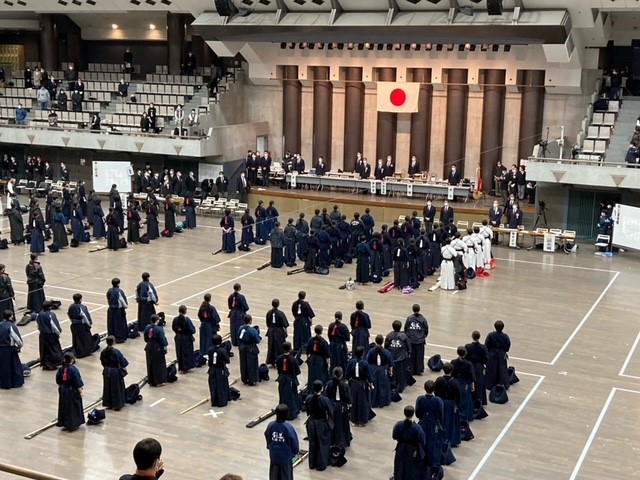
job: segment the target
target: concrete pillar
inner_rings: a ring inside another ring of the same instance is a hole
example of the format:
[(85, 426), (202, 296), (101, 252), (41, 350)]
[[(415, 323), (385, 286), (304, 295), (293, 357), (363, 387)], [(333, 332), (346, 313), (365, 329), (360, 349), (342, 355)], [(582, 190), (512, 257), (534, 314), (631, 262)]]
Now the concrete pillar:
[(181, 73), (181, 68), (182, 58), (184, 51), (186, 33), (185, 28), (185, 16), (182, 14), (169, 13), (167, 15), (167, 34), (168, 56), (167, 61), (168, 69), (168, 73), (172, 75), (177, 75)]
[(330, 67), (314, 67), (313, 76), (314, 81), (313, 86), (313, 160), (314, 165), (319, 156), (323, 156), (327, 169), (331, 169), (332, 121), (332, 108), (333, 86), (330, 80)]
[[(301, 129), (302, 107), (302, 85), (298, 78), (298, 66), (285, 66), (283, 71), (284, 75), (283, 84), (283, 103), (282, 108), (284, 147), (284, 151), (288, 150), (292, 153), (300, 153), (301, 147)], [(307, 162), (308, 165), (313, 165), (313, 160), (311, 163)]]
[(429, 171), (430, 136), (432, 109), (432, 99), (431, 70), (424, 68), (414, 69), (413, 81), (421, 83), (418, 104), (418, 112), (411, 114), (411, 121), (410, 156), (415, 155), (422, 171)]
[(542, 133), (542, 125), (544, 109), (545, 87), (544, 88), (545, 76), (545, 70), (527, 70), (523, 71), (519, 138), (517, 164), (520, 159), (528, 158), (532, 153), (534, 146), (540, 142)]
[(482, 116), (481, 147), (480, 158), (481, 174), (485, 192), (489, 192), (494, 186), (493, 174), (497, 161), (502, 159), (502, 145), (504, 121), (505, 94), (506, 90), (505, 85), (506, 72), (502, 70), (491, 69), (485, 71), (484, 86), (484, 92)]
[(56, 26), (53, 15), (47, 14), (40, 15), (40, 25), (41, 29), (40, 36), (40, 59), (41, 65), (48, 72), (59, 68), (58, 51), (58, 42), (56, 30)]
[(363, 151), (364, 117), (365, 87), (362, 81), (362, 68), (358, 67), (347, 67), (345, 70), (345, 96), (344, 159), (344, 171), (353, 171), (355, 166), (356, 154)]
[[(395, 158), (396, 150), (397, 118), (397, 114), (389, 112), (378, 112), (377, 117), (376, 159), (382, 158), (384, 162), (389, 154), (394, 158), (394, 164), (397, 163)], [(396, 79), (396, 68), (380, 68), (378, 71), (378, 81), (389, 82), (394, 82)]]
[(466, 126), (468, 92), (467, 77), (467, 69), (449, 69), (448, 74), (447, 99), (445, 145), (444, 160), (444, 178), (447, 178), (451, 166), (455, 165), (462, 176), (468, 176), (470, 172), (465, 172), (464, 168), (465, 164), (465, 148)]

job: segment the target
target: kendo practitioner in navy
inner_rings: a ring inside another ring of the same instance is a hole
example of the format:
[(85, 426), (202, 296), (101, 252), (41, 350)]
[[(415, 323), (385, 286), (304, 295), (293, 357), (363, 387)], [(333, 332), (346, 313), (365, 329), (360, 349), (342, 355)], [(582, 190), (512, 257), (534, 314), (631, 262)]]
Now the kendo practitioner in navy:
[(371, 394), (371, 406), (375, 408), (379, 407), (382, 408), (391, 404), (391, 389), (389, 377), (393, 374), (394, 365), (392, 356), (390, 352), (384, 348), (384, 337), (378, 334), (375, 339), (375, 346), (368, 351), (367, 358), (372, 376), (372, 380), (373, 388)]
[(364, 348), (360, 346), (355, 349), (354, 355), (348, 362), (345, 375), (350, 387), (352, 399), (352, 406), (350, 414), (351, 421), (357, 426), (363, 426), (367, 424), (372, 417), (371, 413), (370, 396), (371, 374), (368, 362), (363, 358), (364, 354)]
[(409, 361), (411, 354), (411, 344), (406, 334), (401, 332), (402, 322), (398, 320), (392, 321), (392, 331), (386, 336), (384, 346), (392, 355), (394, 365), (393, 372), (391, 379), (396, 386), (398, 392), (401, 393), (407, 385), (407, 371), (410, 367)]
[(45, 250), (44, 242), (45, 243), (44, 233), (46, 226), (41, 213), (39, 208), (33, 212), (32, 218), (29, 222), (31, 237), (30, 253), (35, 254), (43, 253)]
[[(402, 239), (402, 233), (401, 229), (399, 225), (399, 221), (397, 219), (393, 221), (393, 225), (388, 231), (389, 235), (391, 239), (391, 249), (393, 255), (393, 251), (397, 245), (399, 239)], [(392, 257), (394, 262), (395, 262), (395, 258)]]
[(227, 208), (225, 210), (223, 218), (220, 221), (220, 226), (222, 229), (222, 250), (226, 253), (232, 253), (236, 251), (235, 231), (234, 229), (235, 223), (233, 218), (231, 214), (231, 210)]
[(480, 334), (477, 330), (472, 333), (472, 343), (466, 344), (465, 347), (467, 354), (465, 358), (473, 364), (476, 381), (476, 387), (473, 396), (474, 400), (479, 399), (482, 403), (482, 405), (487, 405), (487, 397), (485, 383), (485, 370), (488, 363), (488, 357), (489, 355), (486, 346), (480, 343)]
[(114, 336), (116, 343), (122, 343), (126, 341), (129, 335), (126, 314), (126, 310), (128, 307), (128, 302), (124, 293), (120, 288), (120, 278), (113, 278), (111, 282), (112, 286), (107, 292), (106, 296), (108, 304), (107, 317), (107, 334)]
[(142, 281), (136, 286), (136, 301), (138, 304), (138, 327), (139, 331), (144, 331), (146, 327), (150, 322), (151, 316), (156, 313), (155, 310), (155, 306), (158, 305), (158, 295), (154, 285), (149, 281), (150, 275), (148, 272), (143, 272), (141, 277)]
[(424, 467), (425, 437), (424, 432), (420, 426), (413, 421), (415, 411), (413, 406), (405, 406), (404, 411), (405, 419), (396, 423), (393, 429), (392, 438), (397, 441), (397, 445), (395, 449), (394, 464), (394, 472), (393, 476), (394, 480), (420, 480), (424, 479)]
[(196, 228), (196, 215), (195, 206), (193, 198), (189, 195), (189, 196), (185, 197), (184, 207), (185, 215), (185, 228), (190, 229)]
[(397, 239), (397, 245), (393, 250), (394, 272), (394, 284), (395, 288), (401, 290), (410, 284), (409, 277), (409, 254), (402, 238)]
[(240, 246), (238, 248), (239, 250), (244, 251), (250, 251), (250, 246), (254, 241), (254, 236), (253, 227), (255, 223), (253, 218), (250, 213), (250, 209), (246, 208), (241, 220), (242, 229)]
[(368, 245), (366, 236), (361, 236), (358, 243), (355, 248), (356, 260), (356, 282), (362, 285), (366, 285), (370, 280), (371, 273), (370, 270), (371, 250)]
[(309, 468), (313, 470), (324, 471), (329, 464), (329, 460), (333, 426), (334, 426), (333, 413), (333, 407), (327, 397), (323, 396), (324, 383), (317, 379), (312, 385), (312, 394), (308, 395), (305, 401), (306, 412), (309, 418), (306, 424), (307, 433), (309, 440), (309, 455), (308, 460)]
[(299, 218), (295, 225), (297, 233), (297, 256), (300, 261), (305, 261), (307, 254), (307, 238), (309, 234), (310, 230), (308, 222), (304, 219), (305, 215), (302, 211), (299, 215)]
[(140, 239), (140, 224), (141, 220), (137, 205), (129, 204), (127, 211), (127, 242), (132, 243), (138, 243)]
[(331, 239), (327, 231), (324, 228), (317, 232), (318, 248), (318, 266), (321, 268), (329, 268), (331, 261)]
[(284, 250), (285, 242), (284, 233), (280, 226), (280, 222), (276, 221), (274, 228), (270, 232), (271, 255), (271, 259), (270, 266), (273, 268), (281, 268), (284, 264)]
[(83, 215), (81, 207), (77, 203), (73, 209), (71, 221), (72, 239), (79, 244), (79, 243), (84, 242), (84, 234)]
[(329, 400), (333, 407), (333, 412), (334, 426), (332, 431), (331, 446), (338, 445), (349, 448), (352, 438), (350, 427), (349, 410), (352, 403), (351, 392), (350, 387), (343, 377), (343, 368), (337, 367), (333, 370), (333, 377), (325, 386), (324, 394)]
[(365, 235), (367, 241), (371, 240), (373, 234), (373, 230), (375, 226), (375, 222), (373, 217), (370, 213), (370, 209), (367, 207), (364, 214), (361, 218), (365, 228)]
[(335, 264), (338, 259), (342, 260), (340, 244), (341, 244), (341, 237), (340, 232), (337, 227), (337, 222), (332, 222), (326, 229), (327, 234), (329, 235), (330, 241), (331, 263)]
[(426, 318), (420, 312), (420, 305), (414, 304), (412, 308), (413, 314), (408, 317), (405, 322), (404, 329), (411, 345), (410, 368), (413, 375), (421, 375), (424, 371), (424, 360), (426, 340), (429, 332), (429, 327)]
[(504, 385), (507, 389), (510, 387), (507, 362), (508, 354), (511, 344), (509, 336), (503, 332), (504, 323), (499, 320), (494, 323), (495, 331), (488, 334), (485, 340), (485, 345), (489, 354), (486, 372), (485, 383), (485, 387), (489, 390), (496, 385)]
[(178, 310), (179, 315), (173, 318), (172, 329), (175, 334), (175, 345), (179, 371), (184, 374), (195, 367), (194, 354), (194, 337), (196, 330), (191, 319), (186, 315), (187, 311), (187, 306), (181, 305)]
[(143, 335), (145, 343), (145, 351), (148, 381), (150, 386), (162, 386), (167, 380), (166, 351), (168, 342), (164, 332), (164, 328), (158, 324), (159, 320), (159, 315), (153, 314), (150, 319), (150, 323), (145, 328)]
[(314, 214), (310, 221), (310, 229), (317, 232), (317, 231), (321, 230), (324, 223), (323, 219), (320, 213), (320, 209), (315, 209)]
[(60, 248), (64, 248), (68, 246), (68, 242), (66, 228), (67, 218), (62, 212), (60, 207), (56, 207), (56, 211), (53, 216), (53, 222), (51, 226), (53, 237), (53, 242), (57, 244)]
[(82, 296), (79, 292), (73, 295), (74, 303), (69, 306), (68, 311), (68, 316), (71, 322), (72, 344), (76, 358), (83, 358), (88, 356), (95, 352), (99, 347), (93, 337), (91, 332), (92, 320), (91, 315), (85, 304), (81, 304)]
[(300, 352), (302, 348), (306, 346), (311, 336), (311, 331), (312, 319), (316, 316), (310, 304), (306, 300), (306, 292), (301, 290), (298, 294), (298, 299), (293, 302), (291, 310), (294, 318), (293, 331), (294, 340), (293, 345), (294, 351)]
[(289, 218), (287, 224), (284, 229), (283, 233), (284, 237), (284, 264), (289, 267), (293, 267), (296, 266), (296, 243), (297, 231), (293, 223), (293, 218)]
[(412, 235), (413, 238), (417, 238), (420, 234), (421, 228), (421, 221), (419, 217), (418, 216), (417, 211), (413, 211), (411, 217), (409, 221), (410, 225), (411, 225)]
[(103, 368), (103, 386), (102, 403), (105, 408), (110, 408), (116, 411), (120, 410), (126, 403), (124, 376), (127, 373), (126, 368), (129, 363), (122, 353), (114, 347), (116, 341), (115, 337), (109, 335), (106, 339), (107, 347), (100, 353), (100, 361)]
[(5, 270), (6, 268), (4, 264), (0, 264), (0, 315), (4, 315), (4, 311), (8, 310), (15, 314), (14, 302), (15, 294), (10, 276)]
[(284, 342), (281, 349), (282, 353), (275, 359), (275, 364), (278, 374), (277, 382), (278, 382), (279, 403), (287, 405), (288, 409), (288, 413), (287, 420), (295, 420), (298, 416), (300, 412), (300, 397), (298, 394), (298, 376), (301, 373), (299, 363), (291, 353), (292, 348), (290, 342)]
[(348, 221), (347, 223), (346, 215), (343, 214), (337, 225), (337, 229), (339, 233), (340, 237), (339, 252), (338, 257), (343, 260), (346, 260), (350, 239), (350, 225)]
[(359, 213), (355, 211), (353, 218), (350, 223), (350, 229), (349, 246), (346, 258), (349, 261), (346, 263), (350, 263), (350, 259), (354, 258), (356, 255), (356, 245), (359, 240), (362, 236), (366, 236), (366, 229), (365, 225), (361, 219)]
[(250, 386), (256, 385), (259, 380), (259, 374), (258, 369), (259, 365), (258, 358), (259, 350), (257, 345), (261, 342), (261, 337), (259, 331), (251, 325), (252, 321), (251, 315), (245, 313), (244, 320), (244, 325), (241, 326), (238, 332), (240, 363), (241, 380), (243, 384)]
[(256, 228), (256, 234), (255, 243), (259, 245), (264, 245), (268, 239), (269, 232), (267, 222), (267, 211), (263, 206), (264, 202), (260, 199), (254, 212)]
[(436, 270), (432, 268), (432, 254), (429, 241), (425, 230), (422, 229), (416, 241), (416, 245), (419, 253), (418, 264), (418, 272), (421, 279), (434, 274)]
[(241, 289), (241, 285), (239, 283), (235, 283), (233, 287), (233, 293), (228, 298), (228, 305), (229, 311), (228, 316), (230, 323), (231, 342), (233, 346), (239, 346), (238, 337), (240, 327), (243, 325), (246, 312), (249, 310), (249, 306), (244, 295), (240, 293)]
[(273, 299), (271, 303), (272, 307), (266, 314), (266, 320), (268, 343), (266, 362), (267, 365), (275, 366), (276, 360), (283, 352), (283, 345), (286, 340), (289, 323), (283, 311), (279, 310), (279, 299)]
[(358, 346), (362, 346), (365, 352), (369, 350), (369, 331), (371, 327), (371, 320), (368, 314), (364, 310), (364, 302), (360, 300), (355, 303), (356, 311), (351, 314), (350, 321), (352, 340), (352, 353), (354, 353)]
[(304, 271), (314, 273), (318, 264), (318, 255), (320, 247), (320, 244), (314, 230), (311, 230), (310, 234), (306, 240), (306, 257), (304, 267)]
[(327, 381), (329, 376), (328, 361), (330, 354), (329, 344), (322, 336), (323, 329), (322, 325), (315, 325), (314, 330), (315, 336), (309, 340), (305, 348), (305, 352), (307, 356), (308, 386), (313, 385), (316, 380), (321, 381), (323, 386)]
[(27, 311), (38, 314), (41, 310), (45, 299), (44, 287), (46, 279), (36, 253), (32, 253), (30, 256), (30, 260), (25, 268), (27, 287), (28, 285), (27, 304)]
[(376, 232), (369, 243), (370, 255), (370, 260), (371, 264), (370, 269), (370, 280), (375, 283), (379, 283), (381, 281), (383, 274), (383, 246), (380, 233)]
[(20, 350), (23, 345), (23, 340), (15, 323), (15, 318), (12, 310), (6, 309), (2, 311), (2, 321), (0, 321), (0, 389), (20, 388), (24, 383), (23, 367), (19, 355)]
[(173, 233), (176, 231), (175, 208), (174, 204), (173, 204), (171, 195), (166, 195), (164, 205), (164, 230)]
[(93, 219), (93, 235), (97, 240), (106, 236), (104, 220), (104, 212), (100, 204), (100, 200), (96, 200), (94, 204)]
[(202, 304), (200, 306), (197, 314), (200, 321), (199, 336), (199, 349), (201, 355), (205, 355), (212, 346), (212, 340), (219, 330), (221, 321), (218, 313), (215, 307), (211, 303), (211, 294), (208, 293), (204, 295)]
[(420, 281), (424, 279), (419, 272), (419, 259), (420, 253), (416, 245), (416, 242), (414, 238), (410, 238), (409, 243), (408, 241), (407, 251), (409, 259), (408, 265), (409, 281), (409, 285), (415, 289), (420, 287)]
[(227, 405), (229, 401), (229, 380), (228, 382), (229, 372), (227, 366), (230, 362), (229, 355), (226, 349), (222, 347), (222, 337), (215, 333), (212, 338), (212, 345), (207, 349), (208, 361), (208, 382), (210, 394), (211, 407), (223, 407)]
[(472, 397), (476, 388), (476, 383), (474, 366), (465, 358), (467, 353), (465, 347), (457, 347), (457, 353), (458, 357), (450, 362), (454, 368), (452, 376), (456, 379), (460, 387), (461, 392), (459, 413), (461, 421), (464, 420), (471, 422), (474, 418)]
[(266, 231), (269, 235), (275, 227), (275, 225), (279, 215), (279, 213), (274, 204), (275, 203), (273, 200), (269, 200), (269, 205), (266, 209)]
[(380, 240), (382, 245), (382, 276), (386, 277), (389, 275), (389, 271), (393, 268), (393, 261), (392, 256), (393, 242), (391, 237), (388, 231), (388, 226), (384, 223), (381, 228), (380, 236)]
[(56, 374), (56, 382), (58, 386), (59, 397), (57, 422), (56, 426), (61, 427), (67, 431), (75, 431), (85, 422), (82, 398), (84, 385), (79, 371), (75, 365), (75, 358), (72, 352), (68, 352), (64, 354), (64, 363), (59, 368)]
[(51, 312), (51, 302), (47, 300), (42, 304), (42, 311), (39, 312), (36, 318), (39, 332), (39, 346), (40, 364), (44, 370), (54, 370), (62, 363), (63, 359), (62, 349), (59, 340), (61, 333), (61, 327), (55, 313)]
[(419, 396), (416, 401), (415, 412), (425, 436), (425, 465), (433, 470), (441, 465), (442, 441), (442, 433), (441, 424), (444, 418), (444, 405), (442, 399), (434, 395), (435, 383), (433, 380), (427, 380), (424, 385), (425, 395)]
[(340, 211), (339, 210), (339, 206), (334, 204), (332, 212), (329, 214), (329, 218), (331, 222), (339, 222), (342, 217), (342, 215)]
[(443, 371), (444, 375), (438, 377), (435, 381), (435, 387), (434, 391), (435, 395), (442, 399), (444, 407), (444, 413), (442, 425), (444, 432), (444, 439), (450, 442), (451, 447), (455, 447), (461, 443), (459, 410), (461, 393), (459, 384), (452, 376), (454, 368), (452, 364), (448, 362), (444, 364)]
[(406, 245), (408, 243), (413, 234), (413, 231), (412, 226), (410, 222), (410, 216), (406, 215), (404, 221), (400, 227), (401, 231), (402, 238), (404, 239)]
[(275, 408), (276, 420), (271, 422), (265, 431), (265, 435), (266, 443), (270, 458), (269, 475), (268, 480), (293, 480), (293, 457), (299, 453), (299, 442), (297, 434), (293, 426), (286, 421), (289, 415), (288, 407), (284, 404), (280, 404)]
[(147, 207), (146, 213), (147, 233), (149, 240), (153, 240), (159, 238), (158, 214), (158, 210), (155, 201), (149, 200)]
[(109, 207), (109, 212), (106, 217), (105, 221), (107, 228), (107, 233), (106, 237), (107, 241), (107, 248), (114, 251), (118, 250), (120, 246), (119, 228), (114, 215), (114, 211), (112, 207)]
[(328, 328), (328, 334), (330, 354), (330, 370), (333, 371), (336, 367), (340, 367), (344, 373), (348, 360), (348, 343), (350, 340), (350, 335), (349, 328), (341, 322), (343, 318), (342, 312), (338, 311), (334, 315), (334, 322), (331, 323)]

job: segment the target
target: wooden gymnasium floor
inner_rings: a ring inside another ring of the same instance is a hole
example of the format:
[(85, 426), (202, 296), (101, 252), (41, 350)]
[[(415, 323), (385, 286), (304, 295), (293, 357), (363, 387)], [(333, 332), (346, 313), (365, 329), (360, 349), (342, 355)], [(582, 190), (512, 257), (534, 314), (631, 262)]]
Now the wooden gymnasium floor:
[[(454, 450), (458, 462), (446, 468), (447, 479), (564, 479), (568, 478), (619, 479), (637, 477), (640, 439), (640, 362), (637, 286), (640, 282), (639, 255), (627, 252), (608, 259), (593, 255), (592, 245), (582, 245), (578, 254), (546, 253), (497, 247), (498, 268), (487, 278), (472, 280), (467, 291), (426, 291), (435, 280), (431, 278), (412, 295), (378, 294), (375, 286), (359, 286), (352, 292), (337, 289), (354, 272), (355, 264), (325, 276), (303, 274), (287, 277), (285, 269), (255, 269), (269, 259), (269, 247), (256, 247), (248, 253), (210, 255), (221, 245), (217, 219), (198, 217), (199, 228), (145, 245), (135, 245), (125, 251), (89, 253), (89, 245), (42, 256), (47, 296), (62, 299), (63, 346), (71, 343), (66, 313), (73, 292), (82, 292), (95, 320), (94, 332), (106, 331), (105, 293), (113, 276), (120, 276), (125, 293), (132, 295), (142, 271), (148, 270), (159, 293), (161, 310), (171, 319), (180, 304), (186, 304), (193, 319), (204, 292), (211, 292), (222, 317), (227, 317), (226, 299), (234, 282), (241, 282), (256, 323), (264, 328), (264, 314), (276, 296), (287, 313), (300, 288), (306, 290), (319, 322), (326, 327), (337, 309), (348, 315), (361, 298), (373, 320), (372, 334), (389, 332), (392, 320), (406, 318), (413, 303), (420, 303), (431, 325), (426, 354), (453, 358), (457, 346), (468, 342), (474, 328), (486, 336), (495, 320), (502, 319), (513, 342), (511, 362), (522, 380), (509, 391), (510, 402), (504, 406), (488, 405), (489, 418), (471, 424), (476, 438)], [(160, 388), (143, 387), (144, 400), (117, 413), (109, 411), (102, 426), (86, 426), (71, 434), (54, 428), (28, 441), (23, 436), (55, 418), (57, 397), (53, 372), (35, 370), (23, 388), (0, 392), (1, 430), (0, 461), (71, 479), (112, 479), (133, 470), (131, 451), (136, 441), (149, 435), (158, 438), (163, 445), (167, 479), (216, 478), (231, 471), (251, 480), (267, 479), (268, 458), (263, 435), (266, 422), (251, 430), (244, 424), (277, 404), (277, 390), (272, 371), (270, 382), (253, 388), (239, 386), (243, 397), (211, 416), (207, 403), (184, 415), (178, 413), (208, 396), (206, 367), (180, 377), (177, 383)], [(305, 462), (294, 470), (297, 479), (352, 479), (364, 476), (373, 480), (386, 480), (392, 472), (394, 442), (390, 439), (393, 423), (402, 418), (403, 406), (414, 403), (424, 381), (437, 375), (428, 372), (403, 394), (403, 401), (378, 411), (376, 419), (365, 428), (353, 428), (354, 439), (345, 468), (312, 473)], [(19, 307), (25, 304), (24, 268), (28, 255), (26, 247), (11, 247), (0, 255), (12, 277)], [(100, 397), (102, 384), (98, 355), (77, 361), (86, 385), (85, 405)], [(138, 338), (119, 347), (130, 361), (128, 384), (145, 376), (143, 341)], [(20, 356), (24, 362), (38, 357), (37, 334), (33, 323), (20, 329), (26, 343)], [(304, 416), (293, 422), (301, 440), (304, 436)], [(231, 380), (239, 377), (238, 355), (231, 363)], [(169, 361), (174, 356), (173, 333), (169, 333)], [(8, 221), (2, 217), (0, 228), (7, 233)], [(135, 317), (135, 304), (131, 298), (130, 317)], [(304, 366), (301, 383), (307, 382)], [(229, 329), (225, 318), (221, 331)], [(260, 356), (267, 354), (265, 341)], [(17, 478), (1, 473), (0, 478)]]

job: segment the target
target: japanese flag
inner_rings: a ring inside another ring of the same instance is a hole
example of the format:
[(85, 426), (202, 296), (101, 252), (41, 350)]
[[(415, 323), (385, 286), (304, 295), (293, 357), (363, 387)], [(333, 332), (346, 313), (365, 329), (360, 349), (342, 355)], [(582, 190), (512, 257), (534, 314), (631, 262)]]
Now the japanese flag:
[(414, 83), (382, 82), (377, 82), (377, 111), (384, 112), (407, 113), (414, 113), (418, 111), (418, 102), (420, 83)]

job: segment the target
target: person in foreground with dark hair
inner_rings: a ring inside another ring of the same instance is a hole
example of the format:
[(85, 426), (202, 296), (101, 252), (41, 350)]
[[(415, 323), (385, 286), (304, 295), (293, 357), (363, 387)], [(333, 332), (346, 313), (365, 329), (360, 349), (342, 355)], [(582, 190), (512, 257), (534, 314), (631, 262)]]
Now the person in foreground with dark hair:
[(411, 480), (423, 478), (424, 473), (423, 462), (425, 447), (425, 436), (422, 428), (413, 421), (415, 411), (413, 406), (405, 406), (404, 411), (405, 419), (396, 423), (393, 429), (392, 436), (397, 442), (394, 461), (394, 480)]
[[(293, 480), (293, 466), (292, 462), (293, 458), (299, 451), (299, 442), (297, 434), (292, 425), (286, 421), (289, 414), (289, 409), (287, 405), (281, 403), (275, 408), (276, 416), (276, 420), (271, 422), (265, 431), (266, 445), (270, 455), (269, 480)], [(236, 477), (229, 476), (231, 479)]]
[(141, 480), (149, 478), (159, 478), (164, 472), (164, 464), (161, 458), (162, 450), (161, 444), (156, 440), (152, 438), (145, 438), (137, 443), (133, 450), (133, 456), (136, 467), (135, 473), (131, 475), (127, 474), (120, 477), (120, 480)]

